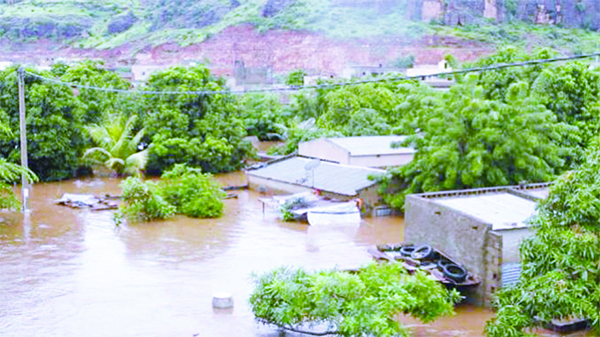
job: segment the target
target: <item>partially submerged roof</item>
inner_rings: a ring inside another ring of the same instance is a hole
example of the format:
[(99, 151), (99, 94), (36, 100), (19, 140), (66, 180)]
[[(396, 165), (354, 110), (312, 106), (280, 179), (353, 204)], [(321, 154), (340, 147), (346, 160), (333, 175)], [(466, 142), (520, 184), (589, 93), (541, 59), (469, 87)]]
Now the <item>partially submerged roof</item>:
[(296, 156), (268, 163), (264, 166), (255, 170), (247, 171), (247, 175), (253, 176), (305, 187), (312, 188), (347, 196), (355, 196), (362, 190), (373, 185), (377, 182), (367, 179), (371, 175), (383, 174), (386, 171), (372, 168), (354, 166), (342, 165), (325, 161)]
[(535, 214), (536, 202), (507, 192), (494, 193), (465, 196), (450, 198), (443, 198), (437, 199), (433, 202), (443, 205), (479, 219), (492, 225), (492, 230), (498, 230), (528, 227), (527, 220)]
[(411, 154), (417, 152), (413, 149), (404, 147), (396, 148), (392, 148), (392, 143), (404, 141), (408, 136), (393, 136), (368, 136), (350, 137), (330, 138), (326, 138), (326, 140), (348, 151), (353, 156), (385, 155), (398, 154)]
[(408, 196), (413, 197), (430, 199), (434, 203), (457, 211), (491, 225), (493, 230), (504, 230), (528, 227), (528, 221), (536, 212), (537, 201), (548, 197), (551, 183), (543, 183), (539, 184), (531, 184), (466, 190), (426, 193)]

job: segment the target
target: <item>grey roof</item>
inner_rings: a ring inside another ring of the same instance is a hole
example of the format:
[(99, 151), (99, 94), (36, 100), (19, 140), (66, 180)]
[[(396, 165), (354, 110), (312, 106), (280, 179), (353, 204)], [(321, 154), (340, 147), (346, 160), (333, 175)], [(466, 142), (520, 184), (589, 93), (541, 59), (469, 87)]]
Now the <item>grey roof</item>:
[(392, 148), (391, 143), (403, 141), (408, 137), (406, 136), (361, 136), (359, 137), (326, 138), (327, 140), (348, 151), (353, 156), (381, 155), (400, 154), (408, 154), (417, 152), (414, 149), (401, 147), (402, 148)]
[(498, 230), (528, 227), (526, 221), (535, 214), (536, 202), (505, 191), (497, 193), (466, 195), (435, 199), (431, 200), (436, 203), (456, 210), (468, 215), (472, 216), (492, 225), (492, 230)]
[[(382, 170), (364, 167), (341, 165), (339, 164), (302, 157), (292, 157), (286, 159), (270, 163), (264, 167), (246, 172), (250, 176), (254, 176), (306, 187), (322, 190), (348, 196), (353, 196), (357, 195), (359, 191), (377, 183), (368, 179), (369, 175), (385, 173), (384, 169)], [(314, 168), (314, 185), (312, 171), (306, 169), (307, 164), (315, 165), (318, 161), (321, 163)]]

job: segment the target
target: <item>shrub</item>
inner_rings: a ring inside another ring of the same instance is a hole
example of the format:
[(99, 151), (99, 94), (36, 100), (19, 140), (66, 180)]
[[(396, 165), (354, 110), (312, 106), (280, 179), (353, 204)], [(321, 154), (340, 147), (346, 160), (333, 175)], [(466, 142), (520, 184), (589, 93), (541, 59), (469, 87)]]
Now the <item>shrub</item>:
[(426, 323), (434, 320), (439, 317), (453, 315), (453, 304), (461, 300), (456, 290), (449, 291), (424, 273), (418, 272), (413, 276), (408, 275), (399, 263), (378, 264), (372, 263), (355, 273), (333, 270), (310, 273), (301, 269), (296, 270), (283, 268), (273, 270), (255, 278), (256, 285), (250, 299), (251, 308), (257, 320), (291, 330), (309, 326), (313, 323), (322, 323), (332, 329), (328, 334), (344, 336), (408, 336), (410, 331), (395, 319), (399, 313), (408, 314)]
[(171, 205), (161, 196), (160, 189), (157, 185), (151, 182), (143, 182), (140, 178), (130, 177), (119, 184), (123, 191), (122, 197), (124, 202), (120, 209), (120, 213), (126, 218), (131, 221), (147, 221), (165, 219), (172, 217), (175, 213), (176, 207)]
[(179, 163), (172, 169), (164, 173), (161, 178), (163, 179), (160, 185), (162, 195), (167, 202), (176, 207), (177, 213), (181, 213), (191, 217), (206, 218), (213, 218), (221, 216), (223, 211), (223, 199), (226, 195), (219, 184), (214, 180), (210, 174), (202, 174), (200, 170), (188, 167)]

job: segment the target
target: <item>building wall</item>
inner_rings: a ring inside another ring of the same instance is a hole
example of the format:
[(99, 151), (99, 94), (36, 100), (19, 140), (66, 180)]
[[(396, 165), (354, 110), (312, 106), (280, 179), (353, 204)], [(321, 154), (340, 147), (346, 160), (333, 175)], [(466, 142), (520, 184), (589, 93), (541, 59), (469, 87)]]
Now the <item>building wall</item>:
[(378, 167), (401, 166), (407, 164), (413, 160), (414, 154), (410, 153), (411, 154), (403, 154), (383, 155), (361, 156), (349, 156), (349, 165), (369, 167)]
[(518, 229), (514, 229), (498, 231), (495, 232), (503, 237), (503, 263), (520, 263), (520, 256), (519, 247), (523, 240), (534, 235), (533, 231), (529, 228), (522, 228)]
[[(429, 244), (445, 253), (461, 264), (471, 272), (479, 276), (482, 280), (481, 285), (475, 289), (469, 298), (475, 305), (485, 305), (489, 296), (485, 291), (492, 282), (487, 282), (487, 265), (493, 256), (498, 256), (493, 250), (488, 250), (487, 247), (497, 245), (496, 238), (488, 241), (488, 232), (490, 232), (490, 226), (461, 213), (434, 203), (434, 199), (427, 199), (416, 196), (410, 195), (406, 197), (405, 212), (405, 240), (414, 244), (425, 243)], [(501, 277), (497, 274), (497, 278)]]
[(498, 232), (490, 231), (486, 234), (485, 246), (483, 252), (485, 272), (479, 276), (482, 277), (482, 284), (479, 288), (477, 293), (482, 294), (481, 303), (484, 307), (491, 308), (494, 293), (501, 287), (503, 256), (503, 237)]
[(336, 162), (345, 165), (349, 165), (349, 152), (339, 147), (323, 138), (312, 141), (304, 142), (299, 144), (298, 154), (302, 156), (318, 158), (324, 160)]

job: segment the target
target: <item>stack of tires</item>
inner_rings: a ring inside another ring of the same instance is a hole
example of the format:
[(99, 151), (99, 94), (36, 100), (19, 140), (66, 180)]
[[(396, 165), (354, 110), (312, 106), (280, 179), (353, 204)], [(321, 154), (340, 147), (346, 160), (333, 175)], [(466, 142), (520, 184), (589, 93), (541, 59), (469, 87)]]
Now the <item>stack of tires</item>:
[(393, 246), (387, 245), (381, 250), (400, 252), (401, 257), (413, 259), (420, 262), (420, 268), (423, 269), (428, 270), (437, 268), (442, 272), (445, 277), (457, 284), (465, 281), (468, 274), (465, 268), (443, 257), (431, 246), (424, 244), (426, 245), (408, 246)]

